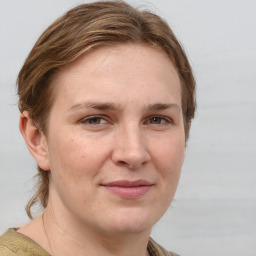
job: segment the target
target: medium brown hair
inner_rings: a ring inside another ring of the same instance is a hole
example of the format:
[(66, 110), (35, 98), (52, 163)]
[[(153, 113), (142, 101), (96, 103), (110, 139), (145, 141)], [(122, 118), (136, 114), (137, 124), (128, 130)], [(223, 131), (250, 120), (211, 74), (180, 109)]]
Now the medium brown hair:
[[(195, 108), (195, 83), (192, 71), (186, 55), (171, 29), (165, 21), (158, 16), (146, 10), (142, 10), (136, 9), (123, 1), (101, 1), (92, 3), (80, 5), (70, 10), (47, 28), (39, 38), (27, 58), (18, 76), (17, 80), (19, 100), (19, 112), (28, 111), (35, 125), (43, 132), (47, 135), (47, 120), (50, 109), (54, 99), (52, 81), (60, 68), (71, 63), (90, 50), (100, 46), (128, 43), (135, 43), (151, 45), (165, 52), (173, 63), (179, 75), (182, 89), (182, 107), (186, 139), (188, 138), (191, 121), (194, 116)], [(31, 207), (39, 201), (44, 208), (47, 206), (49, 187), (49, 172), (42, 170), (38, 165), (38, 182), (36, 186), (37, 190), (28, 203), (26, 209), (28, 216), (32, 219)]]

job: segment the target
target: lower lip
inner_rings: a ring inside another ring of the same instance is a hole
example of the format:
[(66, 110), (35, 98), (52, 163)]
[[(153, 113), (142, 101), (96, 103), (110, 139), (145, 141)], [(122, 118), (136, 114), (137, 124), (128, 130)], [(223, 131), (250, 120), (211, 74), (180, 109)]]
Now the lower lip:
[(110, 186), (104, 186), (106, 189), (119, 196), (126, 199), (136, 199), (140, 198), (144, 195), (150, 190), (151, 186), (144, 186), (128, 187)]

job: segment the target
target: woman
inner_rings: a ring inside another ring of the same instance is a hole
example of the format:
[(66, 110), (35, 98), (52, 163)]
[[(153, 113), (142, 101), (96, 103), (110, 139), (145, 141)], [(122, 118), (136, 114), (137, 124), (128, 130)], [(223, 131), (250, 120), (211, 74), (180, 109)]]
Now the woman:
[[(18, 76), (18, 86), (20, 117), (20, 130), (30, 152), (37, 162), (39, 182), (36, 193), (27, 205), (27, 212), (32, 221), (26, 225), (16, 229), (10, 229), (0, 237), (0, 255), (6, 255), (134, 255), (176, 255), (165, 250), (150, 238), (152, 226), (159, 220), (171, 203), (178, 183), (191, 121), (194, 115), (195, 107), (194, 95), (195, 85), (192, 72), (185, 54), (168, 25), (159, 17), (147, 11), (140, 11), (121, 1), (108, 1), (81, 5), (69, 11), (50, 26), (40, 37), (30, 53)], [(44, 208), (41, 215), (32, 220), (31, 207), (39, 201)]]

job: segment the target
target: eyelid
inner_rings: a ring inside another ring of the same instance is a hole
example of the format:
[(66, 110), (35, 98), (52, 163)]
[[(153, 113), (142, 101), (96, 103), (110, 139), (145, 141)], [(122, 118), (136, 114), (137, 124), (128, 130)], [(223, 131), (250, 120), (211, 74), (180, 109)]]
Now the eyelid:
[[(171, 124), (173, 123), (173, 119), (169, 117), (160, 115), (153, 115), (146, 118), (146, 123), (148, 123), (154, 125), (160, 125)], [(156, 124), (151, 123), (149, 122), (151, 118), (156, 118), (154, 117), (159, 118), (160, 118), (165, 121), (164, 123)]]
[[(80, 123), (89, 125), (90, 126), (98, 126), (106, 124), (111, 122), (107, 116), (103, 115), (91, 115), (83, 118), (79, 121)], [(158, 125), (162, 125), (173, 124), (174, 122), (172, 118), (170, 117), (165, 116), (161, 115), (150, 115), (152, 116), (148, 116), (143, 123), (145, 124)], [(90, 124), (87, 122), (95, 118), (97, 118), (103, 120), (103, 123), (95, 124)], [(158, 124), (159, 123), (150, 123), (150, 119), (152, 119), (153, 118), (160, 118), (161, 120), (162, 121)]]
[[(95, 118), (97, 118), (105, 121), (104, 124), (108, 122), (106, 117), (102, 115), (93, 115), (85, 117), (80, 120), (80, 123), (84, 124), (88, 124), (88, 120), (89, 121)], [(101, 124), (97, 124), (94, 126), (99, 125), (103, 125)], [(89, 124), (89, 125), (93, 126), (93, 124)]]

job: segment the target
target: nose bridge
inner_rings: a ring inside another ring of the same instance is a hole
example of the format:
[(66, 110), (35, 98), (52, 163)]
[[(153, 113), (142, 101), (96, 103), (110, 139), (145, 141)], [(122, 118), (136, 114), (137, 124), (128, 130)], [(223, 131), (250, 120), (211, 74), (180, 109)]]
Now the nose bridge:
[(121, 135), (124, 140), (124, 148), (129, 154), (129, 152), (132, 153), (133, 151), (142, 150), (144, 147), (143, 138), (140, 129), (139, 125), (131, 124), (126, 126), (121, 129)]
[(114, 161), (118, 164), (125, 165), (129, 167), (130, 168), (136, 168), (138, 167), (149, 160), (149, 154), (147, 150), (146, 142), (142, 132), (140, 126), (134, 123), (130, 123), (128, 124), (120, 127), (118, 133), (116, 140), (116, 147), (113, 154)]

